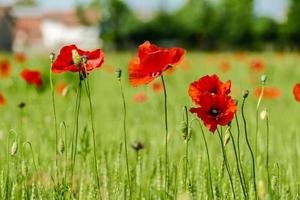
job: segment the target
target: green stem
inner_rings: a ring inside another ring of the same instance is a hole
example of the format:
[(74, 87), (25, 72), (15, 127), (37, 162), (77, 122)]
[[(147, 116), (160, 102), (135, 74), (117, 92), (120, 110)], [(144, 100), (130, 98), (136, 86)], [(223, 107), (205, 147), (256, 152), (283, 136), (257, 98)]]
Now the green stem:
[(165, 196), (167, 200), (168, 192), (168, 118), (167, 101), (167, 93), (164, 78), (162, 74), (161, 76), (161, 80), (163, 85), (164, 93), (164, 113), (165, 127)]
[(269, 191), (270, 184), (270, 180), (269, 165), (269, 118), (267, 113), (266, 119), (267, 135), (267, 139), (266, 143), (267, 141), (266, 147), (267, 145), (266, 149), (267, 147), (266, 154), (266, 166), (267, 170), (268, 184), (268, 189)]
[(257, 197), (256, 181), (255, 165), (255, 161), (253, 152), (248, 138), (247, 128), (247, 124), (244, 112), (244, 107), (246, 98), (243, 98), (242, 107), (241, 109), (243, 122), (244, 124), (244, 129), (246, 142), (251, 155), (252, 163), (253, 182), (253, 185), (255, 193), (255, 199), (257, 199), (258, 195)]
[(223, 143), (223, 140), (220, 132), (218, 128), (217, 131), (219, 137), (220, 141), (220, 143), (221, 147), (224, 160), (226, 169), (229, 177), (231, 188), (233, 195), (234, 199), (236, 199), (236, 195), (235, 193), (233, 181), (232, 176), (230, 169), (230, 168), (227, 158)]
[(214, 199), (213, 185), (212, 180), (211, 166), (210, 162), (210, 158), (207, 142), (204, 131), (201, 124), (199, 120), (195, 119), (194, 119), (190, 122), (190, 126), (191, 126), (193, 121), (195, 120), (198, 121), (198, 125), (199, 124), (203, 139), (205, 146), (207, 158), (208, 164), (209, 179), (210, 185), (211, 195), (211, 199)]
[(232, 141), (234, 151), (236, 162), (236, 166), (237, 168), (240, 181), (240, 183), (242, 187), (243, 194), (245, 199), (248, 199), (247, 194), (246, 187), (243, 179), (241, 173), (240, 165), (237, 152), (234, 138), (231, 131), (231, 128), (230, 125), (228, 130), (230, 134), (230, 137)]
[(259, 115), (259, 108), (264, 92), (264, 85), (263, 83), (260, 95), (257, 103), (256, 110), (256, 125), (255, 140), (255, 158), (257, 158), (257, 149), (258, 143), (257, 145), (258, 131)]
[(82, 85), (81, 81), (80, 76), (79, 74), (79, 81), (77, 94), (75, 110), (75, 120), (72, 139), (72, 152), (71, 160), (72, 158), (71, 175), (71, 188), (73, 184), (73, 176), (76, 159), (77, 151), (77, 146), (79, 127), (79, 114), (81, 102)]
[(84, 81), (85, 86), (87, 95), (88, 96), (90, 112), (90, 116), (92, 129), (93, 143), (93, 148), (94, 166), (94, 170), (96, 178), (98, 190), (99, 194), (100, 194), (100, 181), (98, 172), (97, 161), (97, 156), (96, 151), (97, 153), (96, 144), (96, 137), (95, 132), (94, 117), (93, 108), (91, 96), (91, 92), (90, 87), (88, 75), (87, 75), (85, 80)]
[(128, 155), (127, 138), (127, 132), (126, 121), (127, 113), (125, 97), (121, 81), (121, 79), (118, 79), (122, 98), (123, 108), (123, 131), (124, 135), (125, 151), (125, 157), (126, 163), (127, 177), (129, 185), (129, 194), (131, 200), (131, 184), (130, 173), (129, 166)]
[(54, 91), (52, 75), (51, 66), (50, 69), (50, 85), (51, 91), (52, 107), (54, 116), (55, 130), (55, 160), (56, 174), (58, 182), (59, 182), (58, 177), (59, 176), (58, 171), (58, 157), (57, 159), (58, 155), (58, 131), (57, 118), (56, 109), (55, 100)]
[(188, 161), (189, 163), (188, 155), (190, 135), (189, 134), (189, 124), (188, 111), (186, 106), (184, 106), (185, 113), (186, 125), (185, 131), (186, 131), (185, 146), (185, 175), (184, 184), (185, 190), (186, 192), (187, 185), (188, 169)]

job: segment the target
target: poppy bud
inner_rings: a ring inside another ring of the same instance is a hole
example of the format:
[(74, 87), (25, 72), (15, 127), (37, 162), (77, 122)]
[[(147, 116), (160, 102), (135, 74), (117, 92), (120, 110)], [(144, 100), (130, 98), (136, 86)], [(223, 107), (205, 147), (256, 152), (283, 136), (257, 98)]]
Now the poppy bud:
[(21, 109), (25, 107), (27, 105), (23, 102), (20, 102), (18, 105), (19, 108)]
[(53, 63), (55, 59), (55, 54), (53, 52), (49, 54), (49, 59), (51, 63)]
[(131, 147), (137, 152), (143, 149), (144, 148), (144, 144), (143, 143), (139, 141), (135, 141), (135, 142), (131, 144)]
[(243, 97), (244, 99), (248, 97), (249, 93), (249, 90), (244, 90), (243, 95)]
[(72, 52), (72, 58), (73, 62), (76, 66), (80, 66), (81, 60), (81, 58), (78, 52), (76, 51), (78, 50), (73, 49)]
[(115, 72), (117, 79), (120, 80), (122, 75), (122, 70), (119, 68), (117, 68)]
[(227, 132), (224, 137), (223, 145), (225, 146), (229, 143), (230, 139), (230, 134)]
[(264, 85), (266, 83), (267, 77), (264, 73), (261, 77), (261, 83)]
[[(182, 134), (184, 140), (188, 141), (191, 137), (191, 133), (190, 129), (188, 129), (188, 126), (186, 122), (184, 121), (182, 121), (181, 123), (180, 121), (179, 130)], [(188, 132), (186, 131), (188, 130)]]
[(271, 188), (272, 190), (276, 190), (278, 180), (277, 176), (272, 176), (271, 181)]
[(58, 150), (60, 154), (63, 154), (65, 150), (65, 147), (64, 142), (61, 138), (59, 141), (58, 147), (59, 149)]
[(16, 142), (14, 142), (11, 149), (11, 155), (14, 156), (17, 154), (18, 148), (18, 143)]

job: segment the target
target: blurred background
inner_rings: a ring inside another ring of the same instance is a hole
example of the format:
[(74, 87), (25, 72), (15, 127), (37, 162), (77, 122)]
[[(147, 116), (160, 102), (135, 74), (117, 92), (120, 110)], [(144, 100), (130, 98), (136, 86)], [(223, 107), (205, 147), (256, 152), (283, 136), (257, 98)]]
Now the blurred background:
[(111, 50), (126, 50), (135, 48), (139, 44), (147, 40), (164, 45), (176, 45), (191, 49), (197, 49), (214, 51), (225, 50), (258, 50), (297, 51), (300, 46), (300, 0), (150, 0), (50, 0), (0, 0), (0, 51), (27, 51), (40, 52), (59, 49), (62, 45), (74, 43), (83, 48), (89, 48), (100, 47)]

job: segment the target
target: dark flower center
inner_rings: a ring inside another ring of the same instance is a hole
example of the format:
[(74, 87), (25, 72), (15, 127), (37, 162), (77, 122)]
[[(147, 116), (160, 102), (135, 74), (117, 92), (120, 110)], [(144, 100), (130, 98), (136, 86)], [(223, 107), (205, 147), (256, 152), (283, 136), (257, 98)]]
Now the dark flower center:
[(213, 88), (212, 88), (210, 92), (212, 95), (216, 95), (217, 93), (217, 88), (215, 87)]
[(210, 113), (211, 116), (216, 117), (218, 115), (219, 111), (219, 110), (215, 108), (211, 108), (209, 113)]

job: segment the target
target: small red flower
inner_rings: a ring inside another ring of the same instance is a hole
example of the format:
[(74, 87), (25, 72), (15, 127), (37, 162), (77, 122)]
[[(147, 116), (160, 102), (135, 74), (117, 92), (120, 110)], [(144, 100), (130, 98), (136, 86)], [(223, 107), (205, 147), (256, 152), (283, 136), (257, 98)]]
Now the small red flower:
[(237, 107), (233, 99), (230, 97), (226, 95), (212, 95), (208, 93), (206, 93), (200, 96), (199, 107), (189, 109), (191, 113), (196, 113), (198, 117), (202, 120), (205, 125), (211, 132), (215, 132), (216, 129), (218, 125), (224, 126), (231, 122), (234, 116), (234, 115), (237, 111)]
[(250, 65), (251, 68), (254, 72), (259, 73), (265, 71), (266, 66), (263, 60), (257, 59), (255, 60), (253, 60)]
[(294, 85), (293, 91), (294, 97), (296, 101), (300, 102), (300, 83), (298, 83)]
[(148, 97), (146, 94), (147, 93), (141, 92), (140, 93), (136, 93), (133, 97), (133, 101), (136, 103), (142, 103), (146, 101), (147, 101)]
[(161, 92), (163, 90), (163, 86), (162, 83), (158, 82), (154, 82), (152, 85), (152, 90), (155, 92)]
[(68, 90), (68, 86), (69, 87), (67, 83), (63, 82), (58, 82), (60, 83), (57, 83), (55, 87), (57, 94), (62, 95), (60, 96), (65, 96)]
[(231, 64), (227, 61), (226, 60), (224, 61), (220, 64), (220, 68), (221, 72), (225, 73), (229, 71), (231, 67)]
[(3, 60), (1, 60), (0, 63), (0, 78), (5, 78), (9, 76), (11, 72), (11, 66), (9, 60), (5, 59)]
[(208, 93), (215, 95), (228, 95), (230, 92), (231, 85), (231, 81), (229, 80), (224, 83), (220, 81), (219, 77), (215, 74), (211, 76), (207, 75), (194, 82), (190, 84), (189, 90), (189, 94), (193, 101), (197, 104), (199, 104), (201, 94)]
[(84, 51), (78, 48), (74, 45), (68, 45), (70, 46), (65, 46), (61, 49), (59, 54), (52, 66), (52, 72), (57, 73), (68, 72), (74, 72), (85, 71), (85, 69), (83, 63), (81, 65), (81, 69), (77, 66), (74, 64), (72, 56), (72, 50), (76, 50), (80, 56), (86, 56), (87, 60), (87, 66), (86, 64), (87, 73), (89, 73), (93, 70), (97, 68), (100, 68), (101, 66), (104, 62), (104, 56), (103, 52), (99, 49), (97, 49), (93, 51)]
[(25, 69), (21, 72), (21, 77), (29, 84), (39, 87), (42, 86), (43, 82), (41, 78), (41, 72), (39, 70), (35, 70)]
[(0, 106), (5, 105), (7, 101), (6, 100), (6, 99), (3, 94), (0, 94)]
[(148, 40), (138, 47), (138, 57), (131, 60), (129, 66), (129, 80), (132, 86), (136, 87), (143, 84), (147, 84), (159, 76), (165, 71), (169, 69), (169, 67), (178, 64), (183, 58), (185, 50), (181, 48), (162, 48), (150, 43)]
[[(278, 88), (274, 87), (266, 87), (264, 88), (263, 97), (265, 99), (277, 99), (281, 96), (281, 92)], [(262, 91), (262, 89), (263, 88), (259, 87), (255, 89), (254, 93), (255, 97), (259, 98)]]
[(15, 58), (18, 63), (22, 63), (21, 64), (26, 62), (27, 61), (27, 57), (25, 53), (21, 52), (17, 52), (16, 54), (15, 52)]

